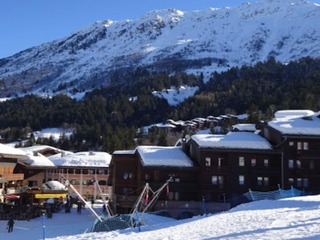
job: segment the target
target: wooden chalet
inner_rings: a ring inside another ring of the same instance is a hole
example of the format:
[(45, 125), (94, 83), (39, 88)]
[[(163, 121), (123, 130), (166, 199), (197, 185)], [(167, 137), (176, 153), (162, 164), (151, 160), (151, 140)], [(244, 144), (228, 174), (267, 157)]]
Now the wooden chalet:
[(3, 144), (0, 144), (0, 202), (3, 202), (7, 200), (14, 200), (19, 199), (19, 195), (21, 187), (22, 182), (24, 179), (24, 173), (16, 172), (16, 167), (19, 160), (24, 161), (28, 158), (25, 152), (15, 148), (7, 146)]
[[(230, 132), (224, 135), (212, 134), (197, 134), (180, 141), (181, 150), (187, 157), (192, 166), (184, 167), (170, 165), (164, 153), (171, 157), (170, 147), (139, 147), (135, 150), (127, 152), (119, 151), (115, 152), (112, 159), (111, 170), (114, 202), (116, 211), (127, 212), (133, 205), (138, 195), (137, 191), (147, 182), (158, 188), (170, 176), (174, 176), (175, 180), (170, 185), (170, 197), (161, 205), (163, 210), (167, 208), (167, 201), (179, 201), (184, 202), (177, 207), (185, 206), (184, 211), (190, 206), (190, 202), (198, 202), (202, 200), (208, 203), (227, 203), (233, 206), (249, 200), (242, 195), (251, 190), (261, 192), (266, 192), (281, 189), (288, 190), (293, 187), (308, 194), (320, 194), (320, 112), (316, 113), (309, 110), (286, 110), (275, 112), (275, 118), (268, 122), (261, 122), (255, 126), (246, 124), (236, 128), (235, 132)], [(149, 156), (155, 159), (162, 160), (162, 164), (146, 164)], [(209, 206), (208, 212), (221, 211), (225, 206), (216, 207)], [(164, 195), (159, 200), (165, 200)], [(158, 204), (156, 209), (162, 209)]]
[(193, 135), (185, 147), (185, 151), (200, 167), (197, 179), (199, 194), (204, 196), (207, 201), (224, 202), (240, 195), (246, 192), (250, 189), (257, 191), (268, 191), (277, 189), (280, 182), (280, 161), (281, 153), (274, 150), (271, 145), (267, 140), (256, 134), (247, 132), (230, 132), (225, 135), (199, 134)]
[[(203, 198), (199, 194), (197, 182), (199, 171), (199, 166), (192, 161), (182, 150), (180, 147), (139, 146), (134, 151), (114, 151), (110, 166), (111, 175), (110, 178), (110, 183), (113, 186), (111, 202), (115, 212), (120, 213), (129, 213), (132, 209), (138, 197), (144, 186), (148, 183), (151, 188), (156, 192), (166, 181), (170, 181), (168, 187), (163, 192), (151, 210), (154, 211), (164, 211), (171, 216), (179, 219), (188, 216), (198, 215), (204, 213), (203, 204)], [(224, 210), (230, 207), (228, 204), (210, 204), (206, 206), (208, 211)]]
[(261, 131), (263, 136), (267, 139), (282, 153), (280, 158), (281, 166), (281, 180), (280, 182), (283, 189), (288, 189), (292, 186), (296, 188), (312, 194), (320, 194), (320, 114), (309, 110), (283, 110), (275, 113), (275, 118), (272, 120), (261, 125)]

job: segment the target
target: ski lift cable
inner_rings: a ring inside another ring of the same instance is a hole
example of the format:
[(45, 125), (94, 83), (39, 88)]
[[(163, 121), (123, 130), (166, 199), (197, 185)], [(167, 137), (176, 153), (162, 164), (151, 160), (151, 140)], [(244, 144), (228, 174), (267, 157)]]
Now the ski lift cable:
[(102, 196), (103, 203), (106, 207), (106, 210), (109, 217), (113, 216), (112, 215), (110, 211), (109, 210), (109, 206), (108, 208), (109, 202), (109, 200), (107, 203), (105, 197), (103, 196), (102, 191), (100, 186), (96, 175), (95, 176), (95, 184), (97, 185), (101, 198)]
[(100, 216), (96, 213), (90, 205), (88, 205), (88, 204), (85, 200), (80, 194), (67, 179), (60, 173), (60, 177), (65, 181), (66, 185), (66, 186), (70, 186), (72, 189), (77, 195), (84, 203), (84, 204), (88, 206), (89, 209), (99, 221), (103, 222), (103, 221)]

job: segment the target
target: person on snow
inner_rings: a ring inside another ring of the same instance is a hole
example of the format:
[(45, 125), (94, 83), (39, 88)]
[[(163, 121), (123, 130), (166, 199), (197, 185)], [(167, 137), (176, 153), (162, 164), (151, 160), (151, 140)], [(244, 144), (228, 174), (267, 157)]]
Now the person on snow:
[(13, 231), (13, 227), (15, 222), (14, 221), (12, 216), (8, 221), (7, 226), (8, 232), (12, 232)]
[(81, 213), (82, 207), (83, 205), (81, 201), (79, 200), (77, 203), (77, 211), (80, 215)]

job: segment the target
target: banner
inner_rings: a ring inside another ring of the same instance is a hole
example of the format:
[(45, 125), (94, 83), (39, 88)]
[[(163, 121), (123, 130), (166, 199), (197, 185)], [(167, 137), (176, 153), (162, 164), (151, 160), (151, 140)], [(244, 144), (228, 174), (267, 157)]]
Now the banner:
[(35, 194), (35, 198), (39, 199), (48, 198), (59, 198), (63, 197), (61, 198), (66, 198), (66, 193), (59, 193), (53, 194), (55, 193), (51, 193), (49, 194)]

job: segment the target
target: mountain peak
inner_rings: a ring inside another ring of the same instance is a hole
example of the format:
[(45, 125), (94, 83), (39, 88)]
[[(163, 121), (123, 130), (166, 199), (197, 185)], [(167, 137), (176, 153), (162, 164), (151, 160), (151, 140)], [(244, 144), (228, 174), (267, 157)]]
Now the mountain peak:
[(182, 71), (198, 74), (201, 72), (209, 74), (214, 71), (222, 71), (234, 66), (249, 65), (272, 58), (282, 62), (286, 62), (304, 57), (320, 57), (320, 47), (318, 43), (320, 36), (320, 28), (315, 24), (320, 18), (319, 5), (303, 0), (284, 1), (280, 0), (259, 0), (254, 3), (245, 3), (233, 8), (213, 8), (189, 12), (185, 12), (175, 9), (154, 10), (135, 20), (117, 21), (108, 20), (95, 23), (62, 39), (57, 40), (28, 49), (5, 59), (0, 59), (0, 97), (6, 97), (18, 93), (22, 95), (26, 93), (46, 94), (50, 95), (62, 92), (69, 93), (83, 92), (98, 87), (112, 84), (116, 77), (116, 82), (122, 81), (127, 84), (125, 76), (127, 71), (132, 71), (138, 67), (143, 67), (152, 71), (164, 71), (171, 73)]

